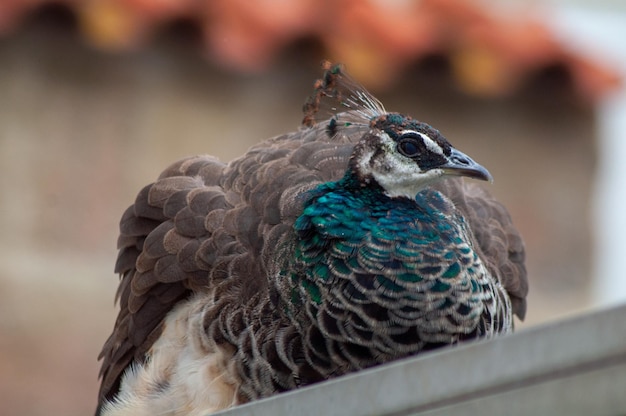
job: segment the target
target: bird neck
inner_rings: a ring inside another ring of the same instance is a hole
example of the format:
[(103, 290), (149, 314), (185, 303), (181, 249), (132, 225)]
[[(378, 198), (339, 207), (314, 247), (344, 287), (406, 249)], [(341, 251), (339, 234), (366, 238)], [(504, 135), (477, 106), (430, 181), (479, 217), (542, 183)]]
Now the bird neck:
[(301, 215), (296, 221), (294, 225), (302, 249), (306, 249), (310, 244), (326, 246), (329, 239), (350, 240), (355, 239), (364, 244), (366, 240), (361, 240), (375, 231), (388, 236), (392, 240), (398, 239), (397, 243), (402, 244), (407, 241), (401, 239), (406, 234), (415, 236), (421, 234), (444, 233), (451, 237), (451, 231), (454, 221), (465, 221), (457, 213), (452, 203), (438, 191), (428, 188), (420, 192), (412, 199), (404, 196), (392, 197), (388, 196), (383, 187), (374, 180), (366, 181), (351, 169), (338, 181), (321, 184), (311, 192)]

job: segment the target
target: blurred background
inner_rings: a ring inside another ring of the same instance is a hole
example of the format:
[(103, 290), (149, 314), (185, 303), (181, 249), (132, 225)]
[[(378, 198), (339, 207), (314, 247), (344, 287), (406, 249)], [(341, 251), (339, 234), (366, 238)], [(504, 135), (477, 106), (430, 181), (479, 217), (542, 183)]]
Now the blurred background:
[(525, 238), (531, 287), (527, 319), (517, 327), (524, 328), (626, 301), (626, 280), (622, 274), (624, 257), (619, 238), (626, 233), (625, 178), (626, 136), (626, 4), (620, 1), (384, 0), (88, 0), (1, 0), (0, 5), (0, 412), (4, 415), (91, 415), (96, 403), (99, 348), (110, 333), (117, 311), (112, 302), (118, 280), (113, 273), (118, 220), (139, 190), (173, 161), (190, 154), (208, 153), (229, 161), (260, 140), (299, 128), (302, 104), (320, 73), (321, 59), (340, 61), (392, 111), (406, 112), (439, 128), (452, 143), (489, 168), (496, 181), (490, 189), (507, 206)]

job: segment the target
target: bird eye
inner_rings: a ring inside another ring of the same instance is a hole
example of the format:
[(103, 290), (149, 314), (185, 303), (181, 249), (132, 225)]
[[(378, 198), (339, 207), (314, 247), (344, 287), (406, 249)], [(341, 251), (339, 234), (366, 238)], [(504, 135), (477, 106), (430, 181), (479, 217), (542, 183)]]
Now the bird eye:
[(401, 138), (399, 142), (397, 147), (400, 153), (407, 157), (412, 158), (418, 155), (419, 151), (419, 144), (417, 139), (413, 137), (409, 137), (405, 138)]

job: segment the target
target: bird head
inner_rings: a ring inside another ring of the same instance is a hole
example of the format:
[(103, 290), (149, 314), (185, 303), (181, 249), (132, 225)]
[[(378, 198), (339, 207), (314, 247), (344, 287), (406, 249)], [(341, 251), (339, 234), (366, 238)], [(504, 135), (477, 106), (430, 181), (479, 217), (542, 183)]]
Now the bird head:
[(350, 167), (360, 180), (366, 183), (373, 180), (380, 185), (388, 196), (393, 197), (403, 196), (413, 198), (422, 189), (434, 181), (449, 176), (463, 176), (492, 182), (492, 177), (486, 169), (464, 153), (454, 148), (438, 131), (427, 124), (397, 113), (388, 113), (371, 121), (369, 130), (357, 144), (351, 158)]
[(366, 89), (347, 74), (341, 65), (334, 65), (324, 62), (325, 74), (315, 85), (315, 94), (305, 103), (303, 125), (310, 128), (322, 121), (317, 118), (328, 114), (332, 117), (323, 121), (326, 125), (326, 132), (330, 140), (339, 135), (361, 138), (355, 146), (350, 162), (350, 168), (361, 184), (366, 185), (374, 181), (380, 185), (388, 196), (393, 197), (405, 196), (412, 199), (422, 189), (436, 180), (449, 176), (463, 176), (483, 180), (492, 181), (492, 177), (487, 170), (468, 156), (455, 148), (441, 135), (439, 131), (424, 123), (402, 114), (387, 112), (380, 101), (370, 94)]

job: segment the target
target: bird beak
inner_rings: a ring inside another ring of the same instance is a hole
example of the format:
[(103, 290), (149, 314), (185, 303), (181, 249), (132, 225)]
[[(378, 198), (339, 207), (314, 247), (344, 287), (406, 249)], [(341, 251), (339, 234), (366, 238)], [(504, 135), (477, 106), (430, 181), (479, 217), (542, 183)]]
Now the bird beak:
[(486, 181), (493, 182), (493, 178), (487, 169), (473, 160), (465, 154), (453, 148), (452, 148), (450, 156), (448, 158), (448, 162), (436, 168), (443, 169), (444, 175), (463, 176)]

